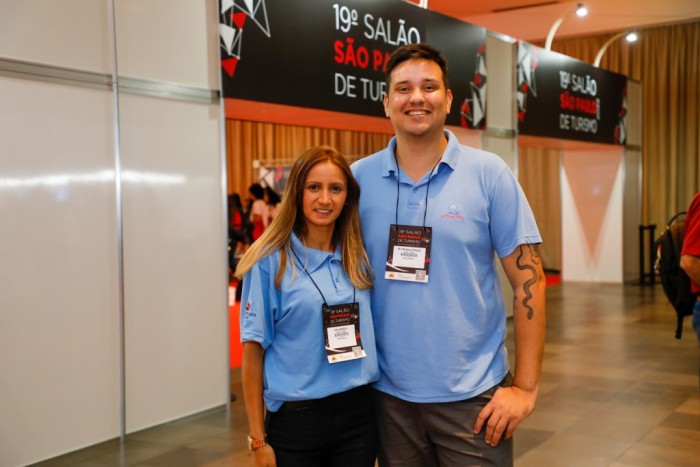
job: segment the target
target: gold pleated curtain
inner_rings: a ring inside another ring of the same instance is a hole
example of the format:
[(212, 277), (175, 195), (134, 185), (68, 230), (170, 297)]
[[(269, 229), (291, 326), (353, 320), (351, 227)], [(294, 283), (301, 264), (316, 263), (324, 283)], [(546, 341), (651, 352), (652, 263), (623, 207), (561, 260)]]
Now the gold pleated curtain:
[(562, 261), (562, 242), (560, 184), (560, 153), (559, 149), (532, 147), (522, 147), (518, 148), (518, 178), (534, 214), (542, 239), (541, 252), (542, 264), (545, 270), (556, 271), (561, 271)]
[(306, 150), (316, 145), (330, 145), (336, 148), (350, 161), (368, 155), (385, 148), (391, 136), (387, 134), (316, 128), (237, 120), (226, 120), (226, 127), (228, 194), (238, 192), (243, 198), (247, 197), (247, 191), (250, 184), (258, 181), (258, 176), (252, 162), (258, 160), (262, 165), (292, 165), (293, 161)]
[[(641, 39), (636, 43), (629, 44), (622, 39), (614, 41), (605, 53), (600, 64), (601, 68), (626, 75), (630, 78), (642, 82), (642, 104), (643, 108), (642, 139), (642, 219), (645, 224), (654, 223), (662, 227), (673, 214), (686, 209), (700, 185), (700, 21), (682, 24), (638, 30)], [(593, 62), (598, 51), (614, 34), (600, 36), (559, 40), (553, 43), (552, 50), (589, 63)]]

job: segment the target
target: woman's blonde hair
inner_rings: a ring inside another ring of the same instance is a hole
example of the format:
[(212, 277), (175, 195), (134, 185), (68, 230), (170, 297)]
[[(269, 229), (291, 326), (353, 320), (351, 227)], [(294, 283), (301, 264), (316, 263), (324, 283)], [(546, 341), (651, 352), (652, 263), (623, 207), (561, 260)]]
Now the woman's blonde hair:
[[(372, 287), (372, 281), (370, 264), (362, 242), (360, 226), (359, 209), (360, 188), (353, 176), (348, 163), (335, 148), (328, 146), (317, 146), (307, 150), (295, 161), (288, 179), (278, 214), (259, 239), (255, 241), (241, 259), (235, 271), (236, 277), (241, 278), (261, 259), (278, 250), (280, 251), (280, 265), (275, 278), (275, 286), (279, 289), (284, 276), (290, 254), (292, 231), (303, 241), (307, 234), (307, 227), (302, 205), (306, 179), (310, 170), (319, 163), (332, 163), (342, 171), (345, 176), (347, 184), (347, 198), (342, 210), (335, 222), (333, 233), (333, 246), (340, 246), (343, 267), (351, 283), (358, 289), (366, 289)], [(293, 271), (296, 262), (292, 261)]]

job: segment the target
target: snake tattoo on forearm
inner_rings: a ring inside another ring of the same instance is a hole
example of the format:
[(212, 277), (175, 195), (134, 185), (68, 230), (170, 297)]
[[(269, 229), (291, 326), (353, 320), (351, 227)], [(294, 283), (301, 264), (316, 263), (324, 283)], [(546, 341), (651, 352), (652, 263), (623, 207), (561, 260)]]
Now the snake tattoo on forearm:
[(532, 278), (525, 281), (523, 286), (525, 294), (525, 298), (523, 300), (523, 305), (527, 310), (527, 316), (529, 320), (532, 319), (534, 312), (533, 308), (529, 305), (529, 301), (533, 298), (532, 293), (530, 290), (531, 286), (537, 282), (537, 272), (534, 266), (528, 263), (525, 264), (521, 263), (525, 255), (525, 246), (530, 252), (530, 259), (533, 264), (539, 264), (540, 260), (540, 254), (538, 245), (526, 244), (519, 246), (519, 255), (516, 261), (517, 267), (521, 270), (528, 270), (532, 272)]

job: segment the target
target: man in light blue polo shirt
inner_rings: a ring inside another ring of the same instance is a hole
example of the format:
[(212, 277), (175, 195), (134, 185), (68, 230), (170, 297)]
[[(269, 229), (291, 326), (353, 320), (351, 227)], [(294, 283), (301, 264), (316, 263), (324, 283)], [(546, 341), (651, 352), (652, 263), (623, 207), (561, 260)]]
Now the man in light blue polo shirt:
[[(537, 246), (542, 242), (532, 212), (518, 183), (506, 164), (497, 156), (459, 144), (455, 135), (443, 127), (453, 99), (447, 81), (445, 57), (426, 43), (397, 48), (388, 62), (384, 108), (396, 132), (386, 149), (355, 163), (351, 168), (361, 187), (360, 212), (365, 245), (376, 277), (372, 306), (381, 379), (376, 383), (381, 437), (380, 466), (410, 466), (513, 465), (512, 436), (515, 429), (534, 409), (538, 391), (545, 334), (544, 278)], [(498, 256), (514, 292), (515, 368), (510, 372), (506, 347), (506, 315), (495, 260)]]

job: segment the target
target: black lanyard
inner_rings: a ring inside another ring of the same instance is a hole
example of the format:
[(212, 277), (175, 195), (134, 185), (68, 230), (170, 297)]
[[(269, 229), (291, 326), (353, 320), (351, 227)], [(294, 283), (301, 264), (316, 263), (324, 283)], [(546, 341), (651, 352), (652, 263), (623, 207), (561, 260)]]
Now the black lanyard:
[[(433, 167), (430, 172), (429, 177), (426, 188), (425, 203), (423, 221), (423, 226), (425, 229), (426, 221), (429, 189), (433, 173), (440, 162), (441, 158), (440, 158)], [(400, 185), (400, 170), (396, 154), (394, 154), (396, 164), (397, 174), (397, 197), (396, 204), (395, 221), (395, 225), (399, 225), (398, 220), (399, 201)]]
[[(318, 291), (322, 298), (324, 304), (327, 308), (329, 306), (321, 290), (309, 272), (306, 268), (306, 266), (302, 264), (300, 259), (296, 253), (293, 247), (290, 242), (290, 248), (295, 257), (299, 264), (299, 265), (304, 271), (310, 279), (315, 287)], [(355, 296), (356, 289), (353, 284), (353, 303), (356, 301)], [(308, 256), (308, 250), (307, 253)]]

